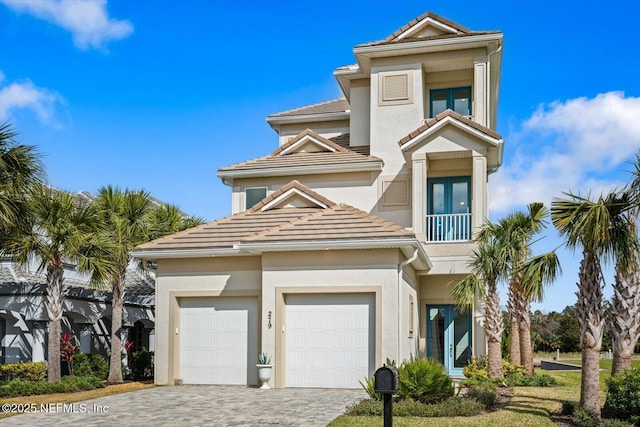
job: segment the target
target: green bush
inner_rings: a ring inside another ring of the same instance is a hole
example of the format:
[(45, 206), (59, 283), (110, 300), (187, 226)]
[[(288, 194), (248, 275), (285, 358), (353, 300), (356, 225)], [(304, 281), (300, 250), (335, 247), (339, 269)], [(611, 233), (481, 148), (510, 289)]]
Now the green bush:
[(74, 375), (78, 377), (85, 376), (92, 376), (103, 380), (107, 378), (108, 372), (108, 363), (104, 357), (98, 354), (91, 355), (80, 353), (74, 356), (72, 360), (73, 370)]
[(486, 384), (482, 384), (471, 386), (467, 392), (466, 397), (470, 399), (474, 399), (479, 402), (483, 404), (484, 408), (489, 408), (493, 406), (496, 402), (498, 398), (498, 394), (495, 388), (492, 384), (484, 383)]
[(463, 375), (467, 378), (488, 378), (487, 359), (485, 354), (479, 358), (472, 357), (471, 361), (463, 368)]
[(562, 415), (570, 415), (572, 416), (578, 406), (578, 403), (573, 401), (562, 401), (562, 405), (561, 412)]
[(603, 426), (606, 427), (629, 427), (633, 425), (628, 423), (628, 422), (616, 419), (604, 419), (603, 422)]
[(0, 378), (1, 378), (7, 381), (17, 380), (28, 381), (43, 381), (46, 377), (47, 369), (46, 362), (21, 362), (19, 363), (15, 363), (0, 365)]
[(525, 366), (513, 364), (508, 361), (504, 358), (502, 362), (503, 364), (503, 369), (505, 377), (512, 375), (523, 375), (523, 377), (526, 373), (526, 368)]
[(592, 413), (581, 407), (577, 407), (573, 414), (573, 420), (577, 427), (600, 427), (600, 421), (596, 415)]
[(74, 392), (82, 390), (91, 390), (96, 388), (100, 388), (105, 386), (101, 379), (91, 377), (64, 376), (60, 382), (48, 383), (44, 381), (28, 381), (14, 380), (4, 385), (0, 386), (0, 397), (9, 397), (26, 396), (56, 393), (65, 393)]
[[(427, 404), (411, 399), (404, 399), (393, 403), (393, 415), (400, 417), (443, 417), (466, 416), (473, 416), (480, 413), (484, 410), (484, 406), (476, 400), (455, 396), (438, 403)], [(353, 416), (383, 416), (383, 403), (375, 400), (365, 400), (347, 408), (346, 414)]]
[(557, 382), (555, 378), (547, 374), (535, 374), (534, 377), (529, 377), (525, 375), (521, 374), (512, 374), (507, 377), (503, 381), (505, 386), (511, 387), (516, 386), (524, 386), (547, 387), (553, 385), (557, 385)]
[(379, 401), (383, 399), (381, 394), (376, 392), (375, 389), (375, 378), (373, 375), (372, 377), (364, 379), (364, 384), (362, 381), (358, 381), (363, 388), (370, 398), (370, 399)]
[(640, 366), (625, 370), (622, 374), (617, 375), (606, 380), (608, 388), (607, 395), (603, 411), (605, 417), (627, 420), (637, 425), (640, 425)]
[(444, 365), (434, 359), (419, 358), (411, 360), (402, 364), (398, 369), (399, 379), (398, 377), (399, 385), (397, 395), (401, 398), (409, 398), (420, 401), (424, 403), (433, 403), (441, 401), (454, 394), (454, 388), (451, 380), (447, 375), (445, 371)]
[(153, 357), (153, 353), (144, 348), (137, 352), (133, 353), (133, 359), (131, 367), (131, 371), (133, 379), (137, 380), (153, 378), (154, 372)]

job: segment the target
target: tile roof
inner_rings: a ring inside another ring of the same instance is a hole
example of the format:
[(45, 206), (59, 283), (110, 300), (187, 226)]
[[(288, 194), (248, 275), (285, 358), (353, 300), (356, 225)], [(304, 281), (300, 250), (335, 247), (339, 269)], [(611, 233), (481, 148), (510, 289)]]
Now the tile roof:
[(338, 204), (302, 217), (295, 221), (284, 223), (272, 229), (268, 229), (246, 238), (242, 242), (276, 242), (310, 240), (326, 240), (378, 238), (409, 237), (416, 237), (413, 233), (398, 225), (345, 204)]
[(458, 34), (465, 34), (474, 33), (471, 30), (452, 21), (431, 12), (426, 12), (403, 26), (387, 37), (384, 41), (387, 42), (393, 41), (395, 40), (404, 33), (425, 19), (430, 18), (434, 20), (438, 21), (444, 24), (457, 30)]
[(495, 139), (502, 139), (501, 135), (492, 130), (457, 113), (450, 109), (448, 109), (434, 117), (430, 119), (424, 124), (397, 142), (401, 146), (418, 136), (445, 119), (450, 118), (457, 120)]
[[(42, 287), (43, 292), (47, 284), (46, 275), (33, 272), (29, 272), (19, 268), (15, 263), (3, 263), (0, 267), (0, 285), (33, 285)], [(154, 296), (156, 291), (153, 278), (143, 278), (138, 272), (131, 270), (127, 270), (125, 280), (125, 302), (129, 296), (133, 297), (142, 296)], [(70, 288), (80, 288), (98, 292), (111, 294), (109, 286), (97, 287), (90, 284), (88, 280), (82, 280), (69, 277), (65, 277), (63, 284), (65, 290), (65, 294), (70, 296), (74, 294)]]
[[(349, 138), (327, 139), (307, 129), (268, 155), (223, 167), (218, 170), (218, 176), (225, 176), (225, 172), (250, 171), (256, 170), (261, 171), (279, 168), (298, 168), (302, 167), (346, 165), (356, 163), (372, 163), (372, 168), (377, 163), (383, 163), (380, 158), (369, 155), (369, 147), (355, 150), (348, 149), (343, 145)], [(306, 137), (316, 139), (326, 146), (336, 151), (298, 152), (283, 153)]]
[[(384, 40), (361, 44), (356, 47), (372, 46), (394, 44), (421, 41), (436, 40), (454, 38), (458, 38), (488, 34), (499, 34), (500, 31), (490, 30), (492, 31), (473, 31), (453, 21), (447, 19), (431, 12), (426, 12), (403, 26), (384, 39)], [(441, 23), (454, 29), (455, 33), (442, 34), (438, 35), (424, 36), (420, 37), (410, 36), (400, 37), (405, 33), (428, 18)]]
[[(280, 241), (331, 240), (354, 240), (366, 238), (415, 238), (414, 234), (398, 225), (344, 204), (336, 204), (296, 181), (292, 181), (278, 190), (250, 209), (233, 215), (138, 246), (134, 251), (153, 250), (163, 250), (232, 248), (243, 243), (263, 243)], [(290, 206), (266, 208), (279, 199), (285, 200), (291, 190), (297, 190), (327, 206), (314, 205), (309, 207), (294, 207)]]
[(346, 112), (350, 110), (349, 102), (344, 98), (338, 98), (306, 106), (296, 108), (272, 114), (267, 117), (267, 122), (271, 118), (304, 115), (322, 114)]
[(329, 138), (328, 139), (333, 142), (340, 146), (349, 150), (366, 156), (370, 156), (370, 145), (362, 146), (350, 146), (350, 133), (346, 133), (335, 137)]

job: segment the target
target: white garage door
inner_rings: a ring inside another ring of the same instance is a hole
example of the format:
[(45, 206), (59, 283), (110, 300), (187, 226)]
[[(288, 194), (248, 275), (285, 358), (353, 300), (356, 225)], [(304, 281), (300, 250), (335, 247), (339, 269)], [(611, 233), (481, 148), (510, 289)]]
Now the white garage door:
[(255, 385), (257, 381), (257, 369), (255, 365), (258, 352), (258, 304), (256, 298), (183, 298), (181, 302), (181, 319), (180, 344), (181, 376), (185, 384), (224, 384)]
[(375, 300), (373, 295), (287, 295), (286, 300), (286, 387), (319, 387), (360, 388), (359, 382), (372, 374), (375, 361), (374, 357), (375, 315)]

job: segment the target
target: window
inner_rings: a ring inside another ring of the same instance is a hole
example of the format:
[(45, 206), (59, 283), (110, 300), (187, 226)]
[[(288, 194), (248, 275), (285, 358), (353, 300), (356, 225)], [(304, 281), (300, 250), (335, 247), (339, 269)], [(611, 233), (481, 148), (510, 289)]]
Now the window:
[(266, 187), (260, 187), (256, 188), (245, 188), (245, 200), (246, 204), (245, 209), (249, 209), (258, 203), (266, 197), (267, 189)]
[(461, 87), (457, 88), (431, 90), (430, 94), (430, 107), (431, 117), (434, 117), (448, 109), (450, 109), (464, 116), (471, 116), (471, 87)]
[(471, 238), (470, 177), (466, 176), (455, 177), (431, 178), (427, 180), (427, 241), (467, 241)]

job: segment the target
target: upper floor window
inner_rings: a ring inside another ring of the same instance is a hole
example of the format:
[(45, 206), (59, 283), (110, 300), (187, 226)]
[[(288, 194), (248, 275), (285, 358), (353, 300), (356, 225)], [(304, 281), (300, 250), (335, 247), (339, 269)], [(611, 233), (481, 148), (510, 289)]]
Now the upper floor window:
[(430, 107), (431, 117), (434, 117), (447, 109), (450, 109), (464, 116), (471, 116), (471, 87), (457, 87), (459, 88), (438, 89), (430, 91)]
[(427, 179), (427, 241), (431, 242), (438, 241), (467, 241), (471, 239), (471, 211), (470, 206), (471, 180), (469, 176), (432, 178)]
[(255, 188), (245, 188), (245, 209), (249, 209), (258, 203), (266, 197), (267, 189), (266, 187), (259, 187)]

